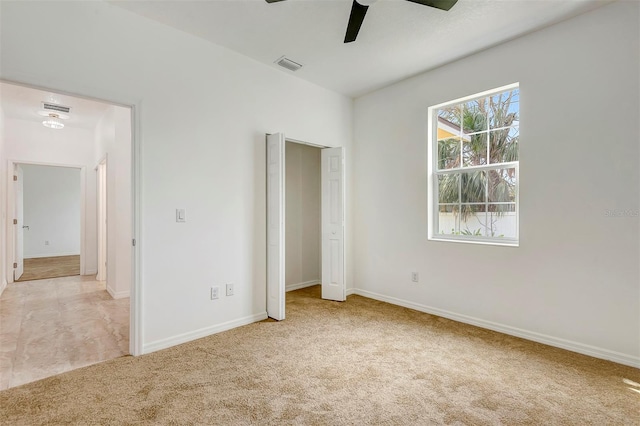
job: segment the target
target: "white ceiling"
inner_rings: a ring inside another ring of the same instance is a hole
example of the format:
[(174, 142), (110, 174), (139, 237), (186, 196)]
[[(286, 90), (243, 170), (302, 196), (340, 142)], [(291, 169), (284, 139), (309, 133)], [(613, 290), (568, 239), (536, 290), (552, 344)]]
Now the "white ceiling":
[(38, 122), (42, 122), (45, 118), (37, 113), (42, 110), (42, 102), (44, 101), (72, 107), (68, 119), (62, 121), (66, 126), (90, 129), (94, 129), (110, 105), (105, 103), (95, 101), (31, 88), (23, 86), (0, 82), (0, 103), (5, 117)]
[[(264, 0), (199, 0), (137, 1), (111, 1), (115, 5), (226, 47), (268, 65), (334, 91), (355, 97), (554, 23), (564, 20), (614, 0), (461, 0), (448, 12), (402, 0), (381, 0), (370, 7), (357, 39), (354, 43), (342, 44), (351, 8), (351, 0), (290, 0), (269, 4)], [(305, 66), (295, 73), (273, 64), (282, 54)]]

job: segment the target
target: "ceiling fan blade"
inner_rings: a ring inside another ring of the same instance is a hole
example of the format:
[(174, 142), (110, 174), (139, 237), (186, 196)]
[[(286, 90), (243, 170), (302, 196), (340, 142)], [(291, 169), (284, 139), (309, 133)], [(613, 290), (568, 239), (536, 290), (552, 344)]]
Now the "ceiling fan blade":
[(408, 1), (423, 5), (428, 6), (447, 11), (449, 10), (456, 4), (458, 0), (406, 0)]
[(355, 41), (368, 9), (368, 6), (361, 5), (355, 0), (354, 0), (352, 6), (351, 13), (349, 19), (344, 41), (344, 43), (349, 43)]
[(267, 3), (273, 3), (283, 1), (285, 0), (266, 0)]

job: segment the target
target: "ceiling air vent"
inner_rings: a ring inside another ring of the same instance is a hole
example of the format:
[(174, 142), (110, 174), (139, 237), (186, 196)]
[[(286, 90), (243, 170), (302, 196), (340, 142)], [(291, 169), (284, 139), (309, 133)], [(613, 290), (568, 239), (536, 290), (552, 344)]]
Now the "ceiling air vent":
[(289, 59), (284, 56), (282, 56), (282, 57), (275, 61), (275, 63), (291, 71), (296, 71), (300, 69), (303, 65)]
[(53, 111), (65, 113), (69, 113), (71, 108), (66, 106), (61, 105), (52, 103), (42, 102), (43, 109), (47, 111)]

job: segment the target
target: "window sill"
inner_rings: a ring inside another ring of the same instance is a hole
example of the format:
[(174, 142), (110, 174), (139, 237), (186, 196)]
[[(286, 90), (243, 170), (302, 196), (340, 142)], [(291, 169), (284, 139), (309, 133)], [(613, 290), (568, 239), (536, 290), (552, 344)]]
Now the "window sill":
[(512, 240), (508, 241), (484, 240), (472, 240), (464, 238), (444, 237), (435, 236), (427, 238), (430, 241), (448, 242), (459, 243), (464, 243), (468, 244), (485, 245), (502, 246), (509, 247), (519, 247), (519, 241)]

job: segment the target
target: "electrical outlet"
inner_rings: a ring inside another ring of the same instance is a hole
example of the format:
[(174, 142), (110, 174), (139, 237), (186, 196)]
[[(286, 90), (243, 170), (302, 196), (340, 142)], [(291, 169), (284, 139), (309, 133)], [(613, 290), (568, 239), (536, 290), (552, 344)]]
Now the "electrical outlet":
[(214, 286), (212, 287), (211, 288), (211, 296), (210, 294), (211, 300), (219, 299), (219, 287), (215, 286)]
[(226, 296), (233, 296), (234, 294), (234, 284), (232, 283), (227, 283), (226, 286)]
[(45, 247), (46, 246), (50, 245), (50, 241), (46, 240), (44, 242)]
[(412, 282), (416, 282), (415, 283), (419, 282), (419, 276), (418, 272), (412, 272), (411, 276)]

